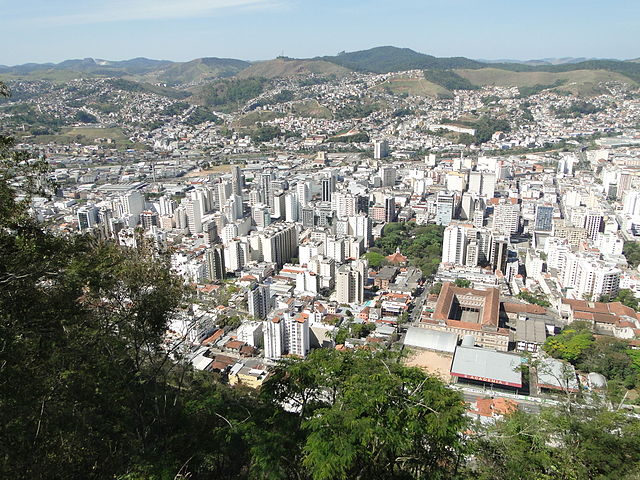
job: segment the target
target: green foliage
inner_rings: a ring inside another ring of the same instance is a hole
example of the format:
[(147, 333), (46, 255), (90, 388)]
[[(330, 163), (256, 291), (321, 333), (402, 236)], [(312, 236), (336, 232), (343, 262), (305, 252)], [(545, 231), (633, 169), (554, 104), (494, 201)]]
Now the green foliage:
[(616, 296), (609, 301), (616, 302), (620, 302), (626, 306), (631, 308), (636, 311), (640, 311), (640, 301), (631, 290), (627, 289), (621, 289)]
[(152, 93), (176, 99), (183, 99), (192, 95), (184, 91), (152, 84), (148, 83), (130, 81), (120, 78), (116, 79), (109, 79), (109, 82), (114, 89), (131, 92), (148, 93)]
[(204, 100), (207, 106), (222, 107), (229, 109), (237, 108), (239, 104), (244, 103), (251, 99), (256, 97), (262, 93), (268, 84), (268, 79), (257, 77), (256, 78), (238, 79), (230, 79), (222, 80), (206, 86), (203, 90)]
[(530, 292), (523, 290), (516, 295), (516, 297), (526, 301), (529, 303), (537, 305), (544, 307), (548, 307), (552, 304), (542, 295), (536, 295)]
[(378, 104), (362, 103), (350, 103), (342, 106), (334, 112), (334, 118), (337, 120), (346, 120), (354, 118), (363, 118), (368, 116), (372, 113), (376, 112), (379, 108)]
[(389, 46), (384, 46), (361, 51), (344, 53), (338, 55), (318, 58), (320, 60), (325, 60), (353, 70), (377, 73), (384, 73), (400, 71), (433, 69), (440, 70), (459, 68), (478, 68), (484, 64), (463, 57), (443, 58), (437, 58), (433, 56), (419, 53), (407, 48), (400, 48)]
[(74, 116), (76, 121), (83, 123), (97, 123), (98, 119), (93, 115), (83, 110), (78, 110)]
[(640, 242), (624, 242), (623, 253), (629, 264), (630, 268), (637, 268), (640, 263)]
[(605, 336), (594, 337), (586, 324), (582, 322), (575, 322), (563, 329), (560, 334), (547, 339), (543, 348), (550, 355), (570, 362), (579, 370), (586, 372), (596, 372), (602, 374), (610, 381), (615, 381), (627, 388), (633, 388), (640, 385), (640, 366), (637, 362), (640, 356), (629, 348), (628, 341)]
[(185, 102), (176, 102), (169, 105), (162, 110), (162, 115), (171, 116), (171, 117), (180, 115), (189, 108), (189, 104)]
[(471, 281), (470, 281), (466, 279), (461, 279), (459, 278), (454, 281), (454, 285), (457, 287), (462, 288), (469, 288), (471, 285)]
[(19, 104), (2, 109), (5, 112), (11, 114), (10, 123), (17, 125), (25, 124), (31, 127), (32, 133), (34, 133), (33, 130), (39, 130), (45, 133), (54, 133), (59, 131), (61, 127), (67, 123), (66, 121), (50, 114), (38, 112), (32, 105), (24, 104)]
[(251, 135), (252, 139), (257, 142), (268, 142), (282, 135), (282, 132), (279, 127), (270, 125), (264, 125), (257, 128)]
[(479, 87), (473, 84), (465, 78), (450, 70), (425, 70), (423, 73), (426, 80), (441, 86), (449, 90), (477, 90)]
[(531, 111), (530, 108), (526, 107), (522, 107), (522, 118), (527, 121), (533, 122), (535, 120)]
[(599, 112), (603, 110), (602, 108), (596, 106), (591, 103), (584, 101), (577, 101), (572, 103), (570, 107), (552, 107), (553, 112), (557, 118), (577, 118), (582, 116)]
[(553, 83), (548, 85), (542, 84), (538, 84), (531, 86), (522, 86), (518, 87), (519, 93), (519, 98), (526, 98), (530, 96), (535, 95), (545, 90), (554, 88), (562, 85), (567, 82), (563, 80), (558, 80)]
[(398, 248), (408, 257), (411, 264), (421, 269), (425, 276), (433, 275), (437, 271), (441, 258), (444, 227), (436, 225), (417, 226), (413, 221), (406, 223), (394, 223), (386, 225), (383, 231), (383, 235), (377, 239), (375, 245), (387, 255), (392, 254)]
[(635, 363), (637, 359), (638, 355), (634, 355), (630, 349), (627, 341), (609, 337), (601, 336), (596, 338), (592, 345), (582, 354), (580, 359), (576, 366), (581, 370), (587, 372), (596, 372), (602, 374), (609, 380), (618, 380), (625, 388), (633, 388), (637, 385), (640, 386), (640, 372)]
[(575, 322), (564, 328), (560, 334), (547, 338), (543, 347), (546, 352), (553, 357), (562, 359), (576, 365), (586, 351), (594, 342), (594, 337), (586, 324), (579, 322)]
[(489, 95), (485, 97), (482, 97), (481, 102), (485, 105), (489, 105), (493, 103), (496, 103), (500, 101), (500, 97), (493, 95)]
[(469, 478), (478, 478), (486, 480), (512, 479), (517, 480), (540, 479), (556, 479), (563, 480), (619, 478), (633, 479), (640, 468), (640, 425), (638, 420), (621, 412), (614, 412), (592, 407), (573, 411), (546, 409), (539, 416), (520, 412), (508, 416), (479, 436), (475, 442), (474, 457), (476, 461), (471, 470)]
[(508, 120), (489, 117), (484, 116), (472, 125), (476, 129), (475, 138), (477, 143), (483, 143), (491, 140), (493, 134), (499, 131), (508, 132), (510, 131), (510, 125)]
[(294, 98), (294, 93), (290, 90), (283, 90), (274, 96), (273, 96), (271, 104), (272, 103), (285, 103), (293, 100)]
[(186, 120), (185, 123), (191, 126), (199, 125), (199, 124), (207, 122), (222, 123), (222, 119), (213, 113), (210, 108), (201, 106), (197, 106), (189, 115)]
[(385, 256), (377, 252), (373, 251), (369, 251), (362, 256), (364, 258), (368, 261), (369, 266), (373, 268), (378, 268), (388, 263)]
[[(310, 478), (317, 480), (345, 478), (449, 478), (453, 474), (461, 447), (459, 433), (466, 423), (462, 416), (464, 406), (458, 394), (448, 389), (437, 379), (427, 376), (418, 369), (404, 367), (387, 353), (373, 353), (365, 350), (344, 352), (319, 350), (312, 353), (308, 360), (287, 362), (277, 367), (273, 376), (262, 390), (264, 394), (282, 404), (296, 405), (299, 410), (298, 418), (304, 435), (298, 448), (287, 454), (286, 459), (298, 458)], [(272, 457), (272, 468), (279, 469), (285, 460)]]
[(437, 282), (433, 284), (429, 291), (429, 293), (435, 295), (439, 295), (441, 291), (443, 285), (441, 282)]

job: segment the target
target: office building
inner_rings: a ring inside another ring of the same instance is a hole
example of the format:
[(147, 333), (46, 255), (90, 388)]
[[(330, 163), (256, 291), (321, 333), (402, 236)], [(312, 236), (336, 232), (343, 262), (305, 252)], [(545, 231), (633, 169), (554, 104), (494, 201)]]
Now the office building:
[(205, 255), (207, 267), (207, 273), (209, 280), (216, 281), (222, 281), (225, 277), (226, 270), (225, 263), (224, 248), (220, 245), (210, 247), (206, 250)]
[(387, 140), (375, 140), (374, 143), (374, 159), (379, 159), (386, 158), (389, 154), (389, 148)]

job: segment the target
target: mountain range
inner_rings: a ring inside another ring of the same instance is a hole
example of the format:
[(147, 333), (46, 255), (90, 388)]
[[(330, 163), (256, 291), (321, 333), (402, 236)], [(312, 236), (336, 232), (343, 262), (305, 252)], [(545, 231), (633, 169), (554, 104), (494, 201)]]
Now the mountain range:
[(112, 61), (92, 58), (69, 60), (58, 63), (30, 63), (14, 66), (0, 66), (0, 80), (45, 79), (55, 81), (64, 81), (74, 78), (111, 77), (149, 83), (163, 83), (171, 86), (203, 83), (217, 79), (237, 76), (241, 78), (258, 77), (272, 78), (313, 73), (327, 75), (341, 75), (349, 72), (386, 73), (414, 70), (453, 71), (457, 73), (489, 69), (510, 72), (550, 73), (559, 74), (564, 72), (587, 71), (610, 72), (633, 83), (640, 83), (640, 64), (637, 59), (627, 61), (578, 58), (548, 59), (521, 61), (507, 60), (497, 61), (475, 60), (464, 57), (436, 57), (405, 48), (383, 46), (355, 52), (342, 52), (333, 56), (325, 56), (306, 59), (295, 59), (282, 57), (272, 60), (257, 62), (215, 57), (200, 58), (185, 62), (139, 58), (121, 61)]

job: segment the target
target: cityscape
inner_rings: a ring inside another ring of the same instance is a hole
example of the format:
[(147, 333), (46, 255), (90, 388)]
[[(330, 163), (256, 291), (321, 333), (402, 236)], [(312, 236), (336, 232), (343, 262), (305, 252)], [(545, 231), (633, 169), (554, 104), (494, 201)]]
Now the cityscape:
[(585, 58), (494, 61), (434, 56), (390, 46), (320, 57), (250, 61), (212, 57), (186, 61), (86, 59), (0, 67), (1, 247), (2, 322), (0, 358), (2, 433), (19, 455), (3, 447), (0, 476), (19, 478), (298, 478), (302, 479), (391, 478), (638, 478), (640, 451), (640, 61)]

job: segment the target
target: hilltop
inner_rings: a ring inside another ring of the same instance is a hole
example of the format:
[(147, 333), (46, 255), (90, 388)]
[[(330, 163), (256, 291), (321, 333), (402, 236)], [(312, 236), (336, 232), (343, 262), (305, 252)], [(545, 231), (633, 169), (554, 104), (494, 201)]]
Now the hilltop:
[(350, 73), (349, 69), (331, 62), (320, 60), (292, 59), (290, 58), (280, 57), (272, 60), (257, 62), (240, 72), (236, 75), (240, 78), (258, 77), (271, 78), (306, 75), (310, 74), (333, 75), (342, 76)]
[(383, 46), (370, 49), (308, 59), (297, 59), (284, 57), (256, 62), (228, 58), (206, 57), (183, 62), (142, 58), (120, 61), (113, 61), (89, 58), (63, 61), (59, 63), (27, 64), (10, 67), (0, 65), (0, 80), (45, 80), (62, 83), (77, 78), (116, 78), (147, 84), (160, 84), (181, 88), (209, 83), (231, 78), (242, 80), (253, 78), (268, 79), (305, 76), (311, 74), (340, 77), (353, 72), (380, 74), (421, 70), (426, 72), (426, 79), (392, 79), (384, 86), (397, 92), (430, 96), (449, 96), (452, 89), (472, 89), (488, 85), (555, 88), (575, 93), (591, 95), (599, 82), (615, 81), (637, 85), (640, 81), (640, 63), (638, 59), (625, 61), (572, 58), (493, 62), (476, 60), (463, 57), (436, 57), (405, 48)]

